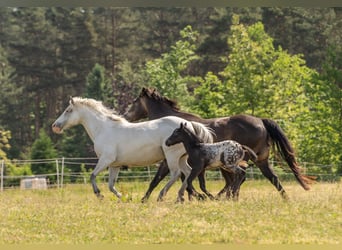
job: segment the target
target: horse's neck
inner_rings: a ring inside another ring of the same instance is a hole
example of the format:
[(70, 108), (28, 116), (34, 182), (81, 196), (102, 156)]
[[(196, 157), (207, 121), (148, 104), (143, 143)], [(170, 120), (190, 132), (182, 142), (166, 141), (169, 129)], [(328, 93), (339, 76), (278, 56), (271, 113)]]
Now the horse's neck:
[(194, 121), (202, 123), (206, 123), (206, 120), (202, 118), (195, 115), (189, 113), (176, 110), (171, 107), (167, 104), (163, 103), (156, 103), (148, 102), (148, 117), (150, 120), (155, 119), (161, 118), (167, 116), (176, 116), (190, 121)]
[(170, 107), (169, 107), (163, 103), (153, 103), (149, 101), (148, 104), (148, 110), (147, 108), (148, 113), (148, 117), (150, 120), (154, 119), (158, 119), (167, 116), (177, 116), (175, 111)]
[(92, 112), (89, 112), (89, 110), (83, 109), (81, 112), (81, 123), (85, 129), (92, 141), (94, 142), (94, 141), (97, 136), (102, 130), (105, 123), (108, 122), (107, 120)]

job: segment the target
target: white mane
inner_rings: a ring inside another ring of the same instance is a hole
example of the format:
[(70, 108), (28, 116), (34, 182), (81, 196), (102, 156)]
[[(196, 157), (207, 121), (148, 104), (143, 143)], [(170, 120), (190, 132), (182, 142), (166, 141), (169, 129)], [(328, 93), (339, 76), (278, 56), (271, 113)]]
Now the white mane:
[(101, 115), (106, 117), (114, 121), (126, 121), (126, 119), (118, 115), (114, 114), (114, 111), (104, 106), (102, 102), (90, 98), (74, 97), (73, 98), (74, 105), (82, 105), (87, 107), (93, 110)]

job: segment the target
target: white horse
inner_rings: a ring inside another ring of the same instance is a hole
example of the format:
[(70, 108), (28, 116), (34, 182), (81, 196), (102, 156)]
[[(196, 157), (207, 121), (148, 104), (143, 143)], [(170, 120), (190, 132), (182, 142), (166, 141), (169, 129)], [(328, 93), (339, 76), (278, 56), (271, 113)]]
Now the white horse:
[[(99, 198), (103, 198), (96, 183), (96, 177), (100, 172), (109, 167), (109, 188), (119, 199), (122, 195), (116, 190), (114, 185), (119, 173), (120, 166), (125, 165), (130, 167), (154, 164), (162, 160), (166, 159), (170, 170), (171, 177), (169, 181), (161, 191), (157, 200), (162, 200), (171, 186), (178, 178), (181, 172), (186, 176), (179, 191), (177, 201), (183, 201), (184, 190), (187, 186), (186, 178), (190, 175), (191, 169), (187, 162), (187, 155), (184, 146), (180, 144), (171, 147), (165, 146), (165, 141), (180, 124), (187, 121), (178, 117), (170, 116), (155, 120), (137, 123), (131, 123), (119, 116), (113, 114), (113, 111), (105, 107), (102, 102), (91, 99), (77, 97), (71, 98), (69, 105), (61, 115), (52, 125), (53, 132), (60, 134), (66, 129), (79, 124), (83, 125), (94, 144), (94, 148), (98, 158), (97, 164), (92, 173), (90, 178), (94, 192)], [(211, 133), (204, 125), (194, 122), (187, 122), (190, 124), (189, 129), (200, 137), (205, 142), (213, 141)]]

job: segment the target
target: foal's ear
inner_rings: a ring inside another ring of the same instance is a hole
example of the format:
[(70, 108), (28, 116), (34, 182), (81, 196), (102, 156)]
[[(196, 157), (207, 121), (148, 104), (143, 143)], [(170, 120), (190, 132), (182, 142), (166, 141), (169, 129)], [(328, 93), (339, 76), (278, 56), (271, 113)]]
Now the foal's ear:
[(186, 121), (185, 123), (181, 122), (180, 127), (182, 130), (185, 126), (186, 128)]

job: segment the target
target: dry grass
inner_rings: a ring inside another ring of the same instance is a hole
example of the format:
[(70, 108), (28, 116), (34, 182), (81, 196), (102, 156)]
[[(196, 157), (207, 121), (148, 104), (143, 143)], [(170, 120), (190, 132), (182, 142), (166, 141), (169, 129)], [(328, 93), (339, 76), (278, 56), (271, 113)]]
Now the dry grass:
[[(156, 197), (160, 189), (156, 190), (147, 204), (140, 204), (140, 200), (149, 183), (119, 183), (117, 188), (125, 194), (126, 201), (119, 201), (110, 194), (105, 184), (100, 185), (105, 197), (101, 202), (93, 194), (90, 185), (82, 185), (68, 186), (63, 189), (42, 191), (30, 191), (8, 190), (0, 194), (0, 244), (47, 243), (85, 244), (92, 243), (131, 243), (135, 244), (158, 243), (194, 243), (198, 244), (215, 243), (243, 243), (276, 244), (282, 243), (291, 244), (300, 243), (329, 244), (342, 243), (342, 187), (340, 183), (324, 183), (314, 185), (311, 191), (306, 192), (296, 183), (283, 183), (291, 199), (289, 202), (282, 201), (280, 196), (268, 182), (254, 181), (247, 181), (242, 188), (239, 202), (224, 201), (186, 202), (182, 204), (175, 204), (176, 194), (179, 183), (174, 186), (168, 194), (165, 201), (161, 203), (156, 202)], [(208, 182), (208, 189), (215, 193), (223, 186), (223, 182)]]

